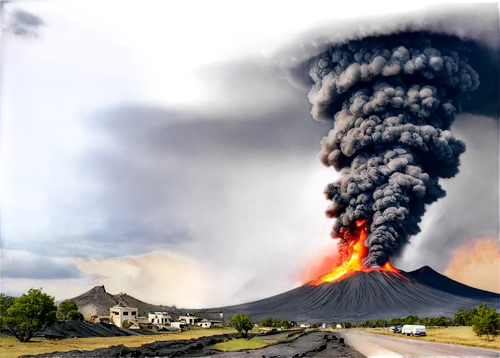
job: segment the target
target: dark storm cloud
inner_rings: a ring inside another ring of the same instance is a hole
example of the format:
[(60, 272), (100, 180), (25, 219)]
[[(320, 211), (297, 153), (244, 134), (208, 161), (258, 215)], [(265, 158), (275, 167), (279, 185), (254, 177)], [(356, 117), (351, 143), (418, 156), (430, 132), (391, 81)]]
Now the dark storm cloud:
[(31, 13), (21, 9), (14, 9), (7, 19), (7, 31), (9, 31), (13, 34), (17, 36), (30, 36), (37, 37), (39, 28), (45, 24), (43, 20), (39, 17)]
[(34, 255), (25, 251), (7, 250), (3, 250), (2, 254), (1, 271), (1, 277), (5, 279), (10, 278), (21, 279), (19, 278), (42, 279), (62, 279), (81, 278), (82, 274), (77, 268), (75, 264), (68, 260)]

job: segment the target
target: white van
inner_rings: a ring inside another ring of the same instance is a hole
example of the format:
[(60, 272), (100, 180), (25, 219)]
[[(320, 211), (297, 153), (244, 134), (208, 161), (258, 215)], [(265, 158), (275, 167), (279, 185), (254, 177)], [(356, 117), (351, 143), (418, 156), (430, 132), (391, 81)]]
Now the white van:
[(426, 327), (423, 325), (404, 325), (402, 328), (401, 332), (402, 334), (406, 334), (408, 336), (412, 335), (413, 336), (426, 336)]

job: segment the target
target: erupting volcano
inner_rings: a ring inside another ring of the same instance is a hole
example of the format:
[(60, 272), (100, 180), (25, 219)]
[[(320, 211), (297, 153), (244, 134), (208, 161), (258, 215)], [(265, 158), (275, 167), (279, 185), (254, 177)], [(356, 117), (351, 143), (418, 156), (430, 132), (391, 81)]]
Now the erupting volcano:
[(366, 272), (377, 270), (383, 273), (387, 271), (398, 274), (398, 270), (392, 266), (388, 260), (381, 268), (368, 268), (363, 265), (363, 260), (366, 256), (368, 251), (364, 243), (367, 237), (366, 220), (360, 220), (356, 222), (356, 227), (351, 240), (345, 249), (348, 254), (348, 256), (343, 263), (336, 267), (330, 272), (310, 282), (309, 285), (316, 286), (323, 283), (339, 281), (344, 279), (359, 271)]
[(326, 213), (333, 219), (332, 237), (340, 239), (339, 249), (341, 261), (332, 271), (304, 285), (270, 297), (225, 307), (214, 308), (214, 312), (246, 313), (255, 321), (267, 316), (302, 321), (333, 322), (347, 321), (358, 322), (370, 319), (384, 319), (414, 315), (423, 317), (452, 316), (457, 310), (470, 309), (482, 303), (500, 308), (500, 295), (466, 286), (428, 269), (417, 271), (398, 270), (391, 264), (420, 233), (426, 207), (446, 195), (439, 182), (443, 178), (451, 178), (457, 173), (463, 145), (452, 137), (450, 128), (462, 110), (463, 104), (480, 85), (479, 75), (474, 68), (466, 42), (459, 39), (412, 29), (406, 33), (385, 35), (353, 40), (344, 44), (336, 43), (316, 61), (314, 83), (309, 94), (314, 119), (331, 125), (332, 129), (321, 143), (322, 149), (317, 159), (333, 179), (328, 185), (325, 193), (332, 206)]

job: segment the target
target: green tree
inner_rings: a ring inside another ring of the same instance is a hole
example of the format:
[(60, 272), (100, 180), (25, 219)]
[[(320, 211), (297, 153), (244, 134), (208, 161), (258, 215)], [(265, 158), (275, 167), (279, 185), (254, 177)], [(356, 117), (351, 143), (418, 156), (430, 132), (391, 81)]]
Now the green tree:
[(70, 320), (79, 321), (83, 321), (84, 319), (83, 314), (80, 312), (76, 310), (72, 310), (68, 312), (66, 316), (66, 319)]
[(253, 328), (253, 324), (250, 318), (245, 314), (234, 314), (232, 318), (231, 319), (229, 324), (234, 328), (244, 337), (248, 336), (248, 331), (252, 329)]
[(477, 308), (476, 315), (472, 319), (472, 329), (479, 337), (486, 334), (489, 343), (490, 340), (490, 336), (495, 336), (499, 334), (500, 328), (500, 314), (496, 312), (495, 308), (487, 306), (483, 304)]
[(404, 319), (398, 318), (393, 318), (389, 320), (388, 323), (391, 326), (400, 326), (404, 324)]
[(415, 315), (408, 315), (404, 320), (404, 324), (417, 324), (419, 321), (419, 317)]
[(14, 297), (8, 296), (2, 293), (0, 293), (0, 327), (5, 327), (5, 322), (6, 312), (11, 305), (12, 305), (14, 301)]
[(290, 321), (286, 320), (281, 320), (279, 323), (279, 327), (283, 329), (288, 329), (292, 327), (292, 323)]
[(260, 320), (259, 325), (261, 327), (272, 327), (273, 319), (268, 317), (265, 317)]
[(453, 318), (453, 324), (456, 326), (471, 326), (472, 324), (472, 319), (477, 310), (474, 311), (460, 310), (455, 313), (455, 314)]
[[(352, 328), (353, 326), (354, 325), (350, 322), (346, 321), (347, 322), (342, 322), (341, 325), (342, 327), (347, 329), (348, 328)], [(332, 323), (332, 328), (333, 328), (337, 327), (336, 326), (336, 324), (333, 324)], [(335, 325), (335, 326), (335, 327), (333, 326)]]
[(57, 308), (54, 302), (54, 298), (42, 292), (41, 289), (32, 289), (20, 297), (14, 299), (12, 303), (2, 316), (2, 325), (8, 329), (20, 342), (28, 342), (33, 336), (36, 333), (55, 321), (56, 317)]
[(60, 319), (64, 320), (69, 319), (67, 314), (71, 311), (77, 311), (77, 313), (79, 309), (77, 303), (73, 301), (64, 301), (59, 304), (57, 314), (57, 318)]

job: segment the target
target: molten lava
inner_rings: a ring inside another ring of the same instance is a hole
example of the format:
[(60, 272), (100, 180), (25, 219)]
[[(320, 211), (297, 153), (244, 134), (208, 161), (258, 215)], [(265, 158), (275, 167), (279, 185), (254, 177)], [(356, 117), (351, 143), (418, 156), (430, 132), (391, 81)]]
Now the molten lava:
[(309, 283), (310, 286), (317, 286), (324, 283), (340, 281), (352, 275), (357, 272), (368, 272), (377, 270), (380, 271), (387, 271), (395, 273), (402, 277), (399, 273), (397, 269), (393, 267), (388, 260), (381, 268), (368, 268), (363, 265), (363, 258), (367, 256), (368, 251), (365, 245), (365, 241), (368, 235), (366, 225), (366, 220), (360, 220), (356, 222), (356, 228), (354, 231), (355, 238), (348, 243), (348, 250), (349, 254), (348, 258), (343, 261), (340, 266), (336, 267), (330, 272)]

